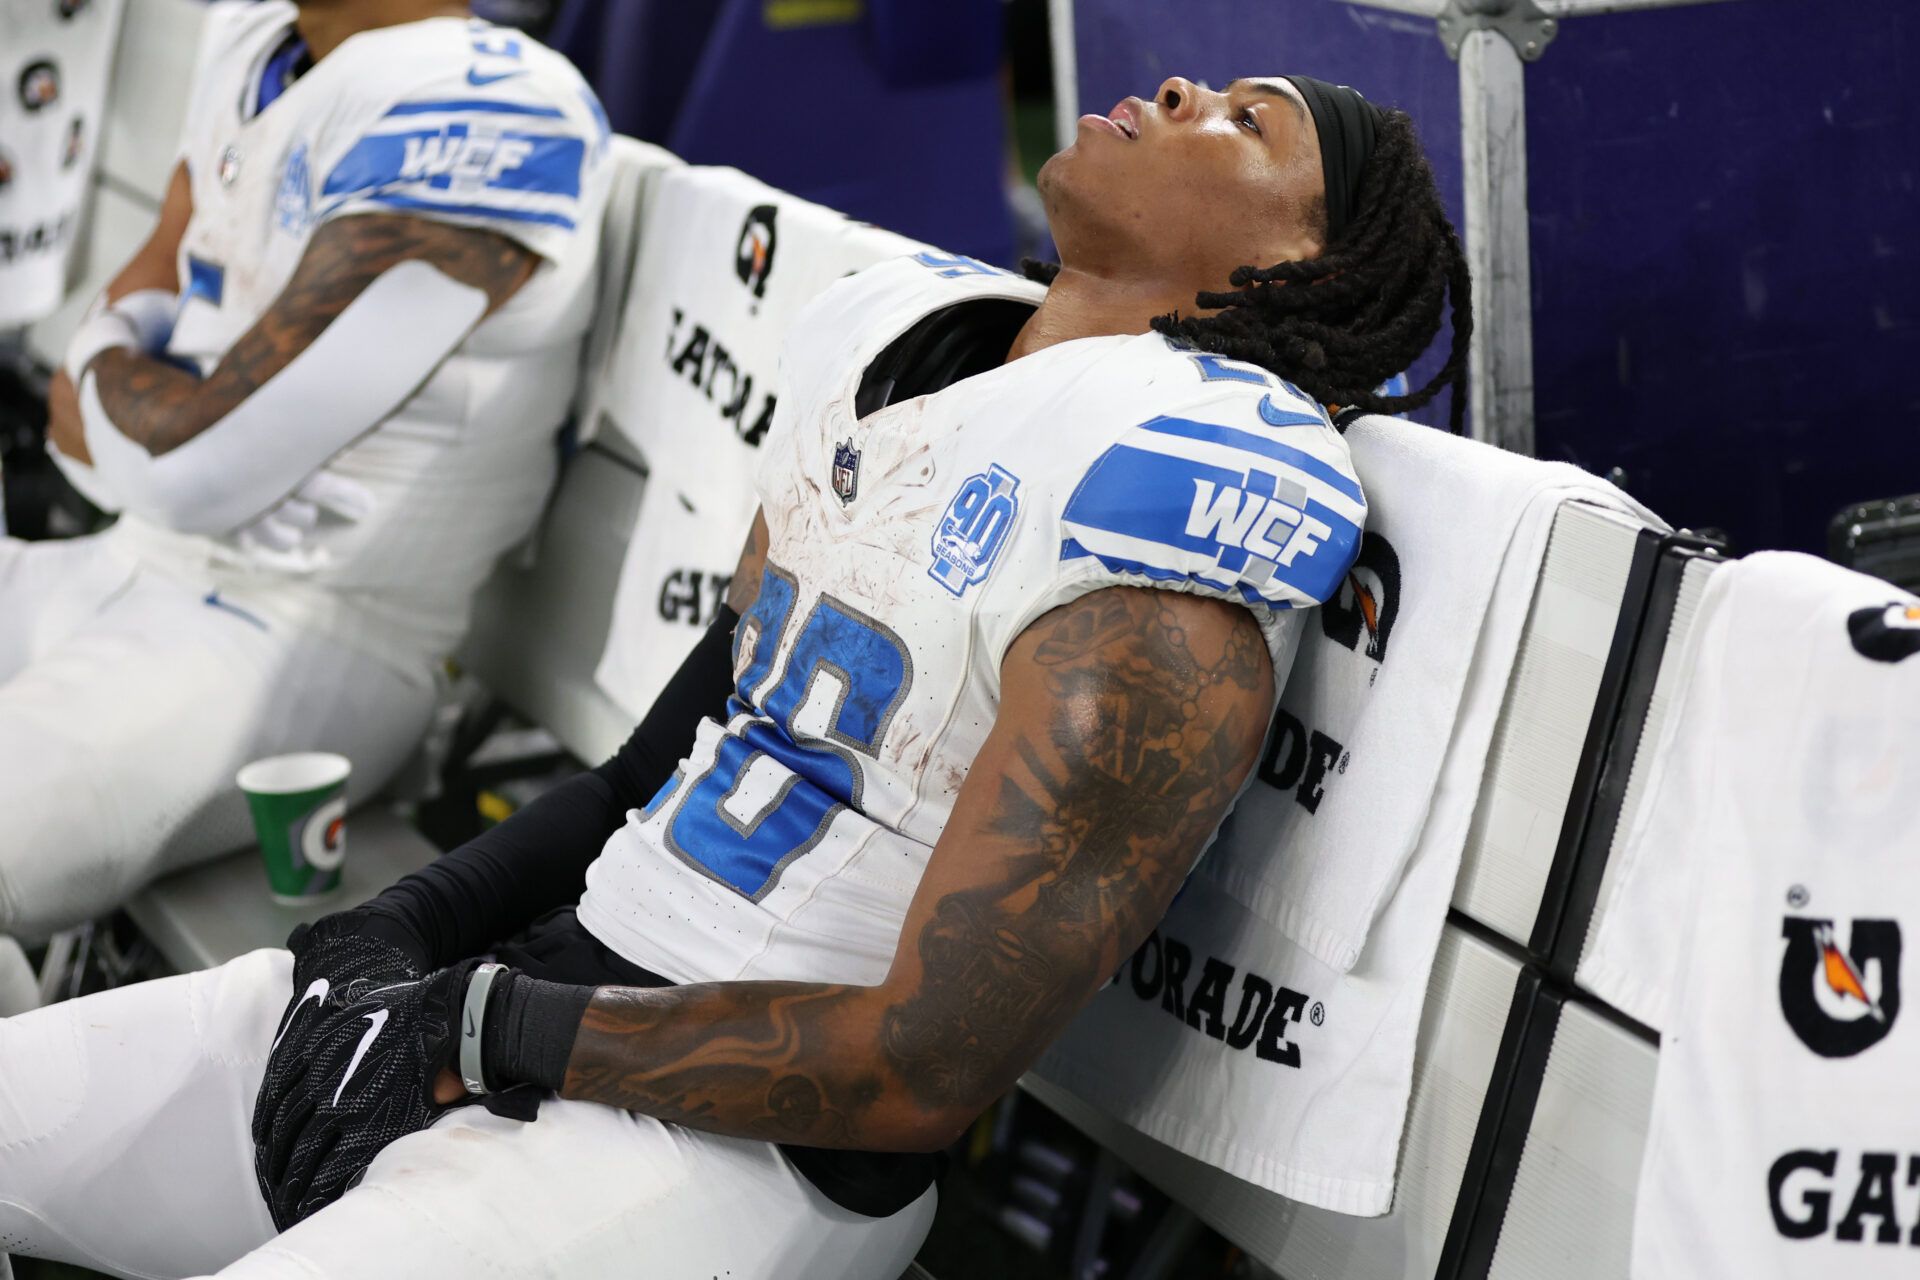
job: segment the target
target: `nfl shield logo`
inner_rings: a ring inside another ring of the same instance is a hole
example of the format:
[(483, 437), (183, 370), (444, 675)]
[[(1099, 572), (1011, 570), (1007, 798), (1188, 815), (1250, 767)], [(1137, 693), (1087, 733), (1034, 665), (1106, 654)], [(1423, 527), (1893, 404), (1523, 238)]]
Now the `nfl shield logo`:
[(836, 445), (832, 469), (832, 488), (844, 505), (850, 503), (856, 495), (860, 452), (851, 446), (851, 439)]

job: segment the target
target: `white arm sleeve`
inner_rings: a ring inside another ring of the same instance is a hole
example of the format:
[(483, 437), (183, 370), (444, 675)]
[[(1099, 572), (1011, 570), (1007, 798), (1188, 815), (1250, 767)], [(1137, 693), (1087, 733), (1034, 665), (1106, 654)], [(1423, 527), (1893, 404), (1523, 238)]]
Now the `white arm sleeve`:
[[(152, 355), (164, 349), (178, 301), (177, 294), (161, 289), (144, 289), (131, 292), (109, 306), (103, 293), (97, 297), (69, 342), (62, 367), (78, 387), (87, 365), (107, 348), (127, 347)], [(68, 456), (49, 440), (45, 449), (73, 488), (98, 510), (118, 514), (124, 505), (93, 467)]]
[(45, 446), (48, 455), (70, 484), (88, 503), (108, 514), (117, 514), (124, 509), (118, 495), (102, 482), (95, 468), (66, 455), (50, 441)]
[(310, 345), (231, 412), (179, 447), (155, 456), (120, 432), (100, 403), (96, 374), (89, 369), (78, 388), (86, 439), (99, 478), (121, 498), (124, 508), (186, 533), (217, 534), (233, 530), (273, 506), (356, 438), (378, 425), (413, 394), (486, 314), (487, 295), (423, 262), (409, 261), (394, 265), (366, 287)]

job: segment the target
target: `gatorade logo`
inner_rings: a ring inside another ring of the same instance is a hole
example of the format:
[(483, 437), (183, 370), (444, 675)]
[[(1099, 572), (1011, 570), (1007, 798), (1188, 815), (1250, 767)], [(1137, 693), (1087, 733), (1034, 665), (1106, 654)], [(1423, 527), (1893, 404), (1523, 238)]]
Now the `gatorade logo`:
[(1898, 662), (1920, 651), (1920, 606), (1895, 602), (1882, 606), (1873, 606), (1854, 611), (1848, 618), (1849, 637), (1856, 651), (1870, 660), (1889, 663)]
[(1323, 1025), (1328, 1013), (1322, 1002), (1263, 976), (1194, 949), (1182, 941), (1155, 931), (1139, 947), (1126, 970), (1134, 996), (1147, 1003), (1157, 1003), (1166, 1014), (1235, 1051), (1253, 1050), (1258, 1059), (1293, 1069), (1302, 1067), (1301, 1037)]
[(1337, 594), (1323, 603), (1317, 611), (1324, 636), (1383, 664), (1401, 601), (1401, 572), (1398, 554), (1385, 537), (1369, 529), (1363, 533), (1358, 556)]
[(309, 815), (301, 828), (296, 846), (300, 858), (308, 866), (320, 872), (332, 872), (342, 865), (346, 853), (345, 836), (346, 801), (344, 796), (338, 796), (322, 805)]
[(17, 85), (19, 99), (23, 109), (29, 113), (37, 112), (55, 103), (60, 98), (60, 76), (56, 63), (43, 59), (27, 64), (20, 74)]
[(1900, 1011), (1901, 932), (1896, 921), (1884, 919), (1854, 919), (1845, 948), (1840, 945), (1833, 920), (1786, 916), (1783, 921), (1784, 952), (1779, 977), (1779, 997), (1785, 1021), (1805, 1046), (1824, 1058), (1854, 1057), (1886, 1038)]
[(735, 262), (736, 275), (757, 299), (764, 297), (767, 281), (773, 267), (777, 236), (776, 227), (777, 207), (769, 204), (756, 206), (750, 210), (742, 226), (736, 243)]

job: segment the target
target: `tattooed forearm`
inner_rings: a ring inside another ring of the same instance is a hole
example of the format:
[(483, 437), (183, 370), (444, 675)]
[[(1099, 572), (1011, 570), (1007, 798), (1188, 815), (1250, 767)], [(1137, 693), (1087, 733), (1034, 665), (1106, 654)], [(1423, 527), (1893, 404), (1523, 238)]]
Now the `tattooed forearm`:
[(1044, 736), (1022, 735), (1014, 744), (1018, 766), (1004, 771), (989, 828), (1005, 848), (1026, 850), (1004, 860), (1001, 877), (942, 896), (918, 940), (921, 976), (916, 990), (886, 1011), (885, 1052), (901, 1079), (923, 1105), (978, 1111), (1007, 1088), (1155, 925), (1241, 785), (1257, 753), (1271, 699), (1272, 673), (1266, 649), (1249, 616), (1240, 612), (1214, 653), (1198, 656), (1192, 634), (1209, 620), (1195, 614), (1215, 606), (1155, 592), (1121, 589), (1098, 593), (1054, 617), (1032, 652), (1055, 709)]
[(1267, 652), (1249, 613), (1215, 602), (1126, 588), (1095, 593), (1041, 620), (1015, 647), (1004, 674), (1002, 715), (971, 771), (907, 920), (893, 972), (880, 988), (744, 981), (659, 990), (602, 989), (593, 997), (571, 1059), (564, 1093), (731, 1134), (814, 1145), (903, 1150), (944, 1144), (1016, 1079), (1154, 926), (1254, 763), (1272, 701), (1272, 672)]
[(594, 1100), (678, 1123), (761, 1139), (824, 1146), (911, 1147), (913, 1135), (871, 1114), (886, 1087), (879, 1071), (848, 1050), (871, 1037), (870, 989), (823, 984), (744, 982), (659, 989), (604, 988), (596, 992), (582, 1023), (569, 1064), (564, 1096)]
[(501, 305), (530, 276), (539, 259), (531, 251), (495, 233), (456, 227), (409, 216), (383, 215), (345, 216), (323, 226), (314, 236), (288, 284), (255, 325), (237, 340), (211, 375), (203, 381), (167, 363), (124, 349), (107, 351), (91, 364), (102, 406), (121, 432), (157, 456), (179, 446), (224, 417), (310, 345), (376, 277), (403, 260), (429, 261), (452, 278), (486, 291), (492, 308)]

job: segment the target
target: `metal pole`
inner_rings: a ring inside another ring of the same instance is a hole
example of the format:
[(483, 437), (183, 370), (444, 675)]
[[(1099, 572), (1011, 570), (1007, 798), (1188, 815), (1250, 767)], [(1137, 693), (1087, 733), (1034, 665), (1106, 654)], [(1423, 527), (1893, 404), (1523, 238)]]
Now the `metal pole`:
[(1056, 146), (1063, 149), (1074, 142), (1077, 132), (1077, 121), (1080, 115), (1073, 0), (1049, 0), (1049, 32), (1054, 83)]
[(1347, 3), (1373, 8), (1433, 18), (1437, 18), (1446, 7), (1448, 0), (1346, 0)]
[(1704, 3), (1723, 3), (1727, 0), (1534, 0), (1540, 9), (1556, 17), (1576, 17), (1646, 9), (1689, 7)]
[(1527, 218), (1527, 168), (1523, 64), (1517, 51), (1504, 37), (1487, 29), (1468, 34), (1459, 57), (1466, 252), (1473, 277), (1475, 328), (1470, 350), (1469, 394), (1472, 436), (1522, 454), (1533, 454), (1534, 426), (1529, 228)]

